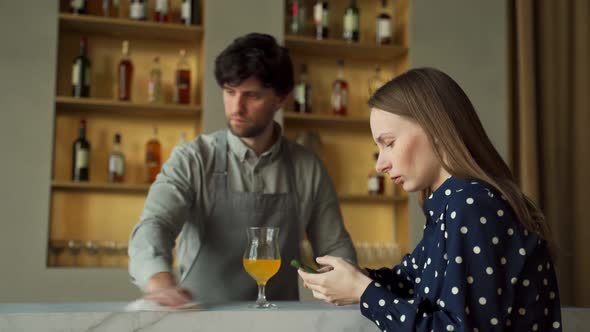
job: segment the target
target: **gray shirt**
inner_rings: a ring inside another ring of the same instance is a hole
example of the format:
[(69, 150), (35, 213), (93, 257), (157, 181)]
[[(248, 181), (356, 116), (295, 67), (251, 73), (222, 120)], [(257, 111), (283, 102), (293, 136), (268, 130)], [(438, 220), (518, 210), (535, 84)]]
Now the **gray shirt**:
[[(171, 272), (172, 251), (177, 237), (188, 218), (198, 218), (197, 222), (204, 222), (213, 203), (207, 189), (207, 181), (212, 178), (215, 149), (214, 134), (205, 134), (197, 137), (194, 141), (177, 146), (150, 188), (139, 223), (133, 229), (129, 245), (129, 270), (132, 278), (137, 285), (144, 288), (149, 278), (159, 272)], [(356, 255), (349, 235), (344, 227), (337, 197), (330, 178), (319, 158), (313, 153), (281, 136), (271, 148), (259, 156), (228, 130), (228, 176), (230, 189), (234, 191), (272, 193), (283, 193), (288, 191), (287, 171), (281, 162), (281, 153), (290, 153), (294, 164), (296, 187), (300, 205), (299, 210), (302, 230), (301, 235), (305, 232), (317, 256), (330, 255), (342, 257), (352, 262), (356, 262)]]

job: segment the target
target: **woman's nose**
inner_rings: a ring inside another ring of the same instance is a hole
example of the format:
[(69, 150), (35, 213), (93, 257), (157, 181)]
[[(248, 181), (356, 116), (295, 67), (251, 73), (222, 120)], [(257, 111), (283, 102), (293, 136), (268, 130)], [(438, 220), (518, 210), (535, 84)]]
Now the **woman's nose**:
[(387, 172), (390, 167), (389, 168), (388, 163), (385, 159), (381, 153), (379, 153), (379, 155), (376, 161), (376, 163), (375, 168), (378, 173), (387, 173)]

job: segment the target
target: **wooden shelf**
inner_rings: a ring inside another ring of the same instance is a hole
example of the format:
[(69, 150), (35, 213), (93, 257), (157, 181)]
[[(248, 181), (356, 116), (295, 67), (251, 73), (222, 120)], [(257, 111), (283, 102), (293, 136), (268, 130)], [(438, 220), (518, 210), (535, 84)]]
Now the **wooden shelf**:
[(92, 98), (78, 98), (61, 96), (57, 96), (55, 100), (56, 104), (56, 112), (60, 113), (67, 112), (79, 112), (110, 113), (126, 115), (131, 114), (145, 116), (170, 116), (196, 118), (201, 115), (201, 107), (197, 105), (156, 104), (148, 103), (123, 102), (115, 100), (100, 99)]
[[(98, 192), (98, 191), (120, 193), (147, 193), (150, 186), (149, 184), (132, 184), (83, 182), (60, 181), (52, 181), (52, 189), (62, 191), (75, 191)], [(378, 203), (393, 204), (403, 202), (407, 202), (408, 197), (395, 197), (388, 195), (376, 196), (360, 194), (341, 194), (339, 197), (340, 201), (344, 203)]]
[(105, 183), (83, 182), (61, 181), (52, 181), (52, 190), (69, 191), (80, 191), (95, 192), (100, 191), (104, 192), (125, 193), (147, 193), (150, 185), (148, 184), (135, 184)]
[(285, 46), (294, 53), (326, 57), (343, 57), (348, 59), (374, 61), (392, 61), (406, 55), (408, 51), (407, 48), (395, 45), (388, 45), (382, 46), (366, 43), (351, 43), (341, 40), (330, 39), (322, 40), (317, 40), (311, 37), (291, 35), (285, 35)]
[(90, 33), (106, 35), (118, 37), (132, 37), (144, 39), (158, 39), (191, 42), (198, 42), (202, 37), (204, 29), (200, 26), (187, 26), (177, 23), (160, 23), (145, 21), (138, 21), (122, 18), (110, 18), (98, 16), (84, 15), (77, 15), (64, 13), (60, 13), (59, 18), (60, 28), (81, 33)]
[(396, 197), (389, 195), (375, 195), (353, 194), (342, 194), (338, 196), (342, 203), (370, 203), (389, 204), (404, 203), (408, 201), (408, 198), (403, 196)]
[(341, 124), (350, 125), (369, 126), (369, 117), (349, 116), (341, 116), (324, 114), (304, 113), (297, 113), (293, 111), (286, 110), (283, 114), (285, 121), (292, 122), (310, 123), (333, 124)]

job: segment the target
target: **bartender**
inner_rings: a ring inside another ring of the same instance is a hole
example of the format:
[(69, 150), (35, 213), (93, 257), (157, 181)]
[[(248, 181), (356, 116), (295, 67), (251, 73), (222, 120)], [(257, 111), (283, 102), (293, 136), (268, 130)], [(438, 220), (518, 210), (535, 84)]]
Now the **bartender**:
[[(150, 188), (141, 217), (131, 234), (129, 246), (129, 269), (133, 282), (146, 293), (145, 297), (162, 305), (174, 307), (193, 301), (205, 302), (248, 301), (256, 299), (257, 285), (243, 268), (242, 257), (247, 244), (246, 228), (252, 226), (280, 226), (280, 245), (282, 265), (278, 273), (267, 283), (267, 295), (273, 300), (298, 300), (297, 270), (286, 266), (291, 259), (299, 257), (299, 244), (306, 234), (316, 255), (339, 256), (356, 263), (356, 255), (349, 235), (344, 227), (336, 193), (322, 162), (316, 155), (284, 137), (280, 125), (273, 121), (276, 112), (283, 106), (294, 85), (292, 62), (286, 48), (280, 46), (271, 35), (253, 33), (236, 39), (215, 59), (215, 78), (222, 89), (227, 128), (213, 133), (200, 135), (194, 141), (177, 146)], [(172, 250), (180, 233), (177, 257), (179, 271), (177, 280), (172, 272)]]

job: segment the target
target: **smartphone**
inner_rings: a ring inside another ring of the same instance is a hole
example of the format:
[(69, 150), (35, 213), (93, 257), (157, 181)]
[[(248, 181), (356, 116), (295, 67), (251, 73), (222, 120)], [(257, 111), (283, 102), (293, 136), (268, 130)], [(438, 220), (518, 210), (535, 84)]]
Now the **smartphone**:
[(318, 271), (302, 263), (296, 259), (294, 259), (290, 261), (291, 266), (292, 266), (298, 269), (300, 268), (304, 270), (305, 272), (310, 273), (319, 273)]

